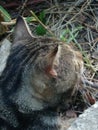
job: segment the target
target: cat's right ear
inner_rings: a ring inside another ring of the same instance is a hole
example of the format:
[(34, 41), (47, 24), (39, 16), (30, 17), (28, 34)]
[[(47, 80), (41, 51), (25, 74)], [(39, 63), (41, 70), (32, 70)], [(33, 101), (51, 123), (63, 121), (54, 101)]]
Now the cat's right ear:
[(28, 25), (27, 24), (27, 23), (23, 17), (21, 16), (20, 15), (17, 19), (15, 28), (14, 29), (14, 37), (13, 42), (16, 43), (17, 41), (24, 40), (31, 38), (32, 36), (31, 32)]
[(46, 55), (45, 59), (44, 59), (46, 64), (45, 69), (46, 74), (52, 76), (53, 77), (57, 77), (57, 72), (55, 68), (55, 65), (57, 69), (59, 66), (59, 58), (61, 54), (61, 47), (58, 45), (55, 49), (54, 47), (54, 51), (53, 49), (48, 55)]

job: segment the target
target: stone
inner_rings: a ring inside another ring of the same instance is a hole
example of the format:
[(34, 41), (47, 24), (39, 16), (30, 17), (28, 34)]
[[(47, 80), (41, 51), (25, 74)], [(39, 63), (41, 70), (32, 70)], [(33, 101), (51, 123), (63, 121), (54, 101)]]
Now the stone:
[(86, 110), (85, 109), (84, 113), (79, 116), (72, 124), (67, 130), (98, 130), (98, 102), (95, 103), (95, 104)]

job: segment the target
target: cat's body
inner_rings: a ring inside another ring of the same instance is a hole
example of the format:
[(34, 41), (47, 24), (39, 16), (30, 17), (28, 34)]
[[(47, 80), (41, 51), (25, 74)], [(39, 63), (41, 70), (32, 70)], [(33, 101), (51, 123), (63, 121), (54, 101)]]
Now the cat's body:
[[(81, 54), (73, 50), (70, 46), (63, 43), (57, 40), (50, 38), (44, 38), (40, 37), (38, 38), (31, 36), (31, 35), (24, 20), (20, 17), (17, 21), (15, 32), (15, 36), (9, 57), (8, 58), (6, 67), (2, 74), (0, 78), (0, 130), (63, 130), (64, 126), (64, 120), (60, 117), (55, 108), (58, 107), (58, 104), (62, 104), (63, 100), (66, 100), (67, 91), (71, 90), (68, 96), (70, 96), (72, 91), (76, 85), (82, 73), (83, 69), (83, 63), (82, 59)], [(64, 95), (65, 99), (61, 99)]]

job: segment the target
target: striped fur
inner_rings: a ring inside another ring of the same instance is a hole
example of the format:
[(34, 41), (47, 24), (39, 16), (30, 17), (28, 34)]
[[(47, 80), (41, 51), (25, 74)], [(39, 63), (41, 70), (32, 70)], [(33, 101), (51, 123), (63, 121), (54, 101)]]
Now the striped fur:
[[(9, 57), (8, 58), (6, 67), (3, 72), (0, 78), (0, 130), (57, 130), (63, 130), (65, 126), (64, 120), (60, 117), (56, 110), (59, 104), (66, 103), (67, 95), (71, 97), (71, 93), (79, 79), (78, 77), (81, 76), (83, 67), (82, 59), (80, 54), (72, 49), (70, 46), (63, 43), (57, 40), (51, 38), (47, 38), (41, 37), (37, 38), (33, 36), (28, 28), (26, 23), (22, 17), (18, 18), (15, 30), (15, 36)], [(66, 94), (66, 93), (70, 90), (70, 93)], [(65, 99), (61, 99), (64, 95)]]

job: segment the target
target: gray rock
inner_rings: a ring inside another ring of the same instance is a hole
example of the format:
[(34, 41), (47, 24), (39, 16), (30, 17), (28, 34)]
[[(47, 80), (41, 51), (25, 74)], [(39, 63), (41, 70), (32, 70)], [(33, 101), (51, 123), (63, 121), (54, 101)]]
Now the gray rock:
[(11, 46), (11, 42), (7, 39), (4, 39), (2, 43), (0, 43), (1, 47), (0, 48), (0, 74), (1, 76), (2, 72), (4, 69), (5, 68), (7, 59), (9, 55)]
[(72, 123), (72, 125), (67, 129), (70, 130), (98, 130), (98, 103), (97, 101), (94, 105), (86, 110), (85, 111), (84, 113), (79, 116), (80, 117), (76, 119), (74, 123)]

